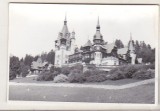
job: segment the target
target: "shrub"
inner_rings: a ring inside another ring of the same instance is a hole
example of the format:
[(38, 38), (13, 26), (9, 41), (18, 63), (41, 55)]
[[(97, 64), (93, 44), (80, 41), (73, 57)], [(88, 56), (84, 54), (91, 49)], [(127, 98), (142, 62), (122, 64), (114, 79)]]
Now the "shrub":
[(94, 64), (91, 64), (87, 65), (87, 67), (89, 70), (93, 70), (96, 69), (96, 65)]
[(74, 70), (75, 69), (83, 71), (83, 65), (79, 63), (76, 64), (70, 68), (70, 70)]
[(125, 74), (120, 70), (115, 71), (113, 74), (109, 74), (109, 76), (105, 78), (112, 80), (117, 80), (126, 78)]
[[(148, 70), (149, 69), (154, 69), (154, 65), (147, 65), (141, 64), (137, 64), (135, 65), (126, 65), (115, 68), (110, 71), (109, 72), (109, 79), (114, 80), (122, 79), (127, 78), (134, 78), (132, 77), (139, 78), (136, 76), (141, 75), (138, 73), (142, 73), (141, 76), (144, 76), (142, 75), (146, 76), (144, 71)], [(141, 72), (138, 71), (142, 70), (141, 71)]]
[(151, 64), (146, 66), (149, 68), (150, 69), (155, 69), (155, 64)]
[(85, 76), (84, 78), (83, 74), (79, 73), (72, 73), (68, 75), (68, 78), (69, 82), (73, 83), (77, 83), (78, 82), (79, 83), (83, 83), (85, 80)]
[(77, 69), (73, 69), (72, 71), (71, 69), (71, 72), (68, 76), (69, 82), (73, 83), (74, 82), (80, 82), (81, 83), (85, 81), (85, 79), (82, 73), (82, 70)]
[(52, 74), (54, 71), (54, 66), (51, 66), (50, 71)]
[(123, 71), (123, 73), (120, 74), (123, 74), (124, 73), (124, 78), (132, 78), (132, 75), (140, 68), (135, 66), (137, 65), (130, 65), (126, 67), (122, 66), (124, 67), (121, 67), (121, 71)]
[(62, 67), (61, 69), (61, 73), (67, 75), (70, 73), (70, 67), (64, 66), (66, 67)]
[(37, 80), (38, 81), (52, 81), (54, 77), (53, 73), (47, 72), (42, 72), (42, 73), (38, 75)]
[(151, 69), (147, 70), (141, 69), (143, 70), (140, 70), (133, 74), (132, 78), (137, 79), (149, 79), (154, 78), (155, 74), (156, 73), (152, 70)]
[(106, 72), (98, 69), (93, 69), (95, 70), (88, 70), (83, 73), (84, 76), (87, 82), (101, 82), (106, 80), (107, 79), (106, 76)]
[(83, 73), (85, 77), (87, 77), (91, 76), (93, 72), (91, 71), (93, 70), (87, 70)]
[(61, 68), (58, 67), (54, 67), (54, 72), (57, 72), (59, 75), (61, 72)]
[(62, 74), (58, 75), (54, 78), (54, 81), (55, 83), (68, 82), (68, 77), (66, 75)]

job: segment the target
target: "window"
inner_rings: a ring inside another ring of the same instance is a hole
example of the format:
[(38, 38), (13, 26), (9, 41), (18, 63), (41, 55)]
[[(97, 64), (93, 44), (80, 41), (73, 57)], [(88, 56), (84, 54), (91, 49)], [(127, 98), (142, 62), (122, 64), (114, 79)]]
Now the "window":
[(114, 61), (114, 65), (116, 65), (116, 61)]

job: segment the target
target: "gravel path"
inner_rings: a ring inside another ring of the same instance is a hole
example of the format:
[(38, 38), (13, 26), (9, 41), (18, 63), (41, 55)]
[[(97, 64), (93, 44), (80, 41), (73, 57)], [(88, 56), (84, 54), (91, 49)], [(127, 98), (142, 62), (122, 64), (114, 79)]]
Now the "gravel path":
[(17, 86), (47, 86), (62, 87), (69, 87), (84, 88), (90, 88), (105, 89), (110, 89), (114, 90), (123, 89), (135, 87), (141, 85), (152, 83), (156, 82), (155, 81), (155, 79), (147, 79), (149, 80), (144, 80), (139, 82), (131, 83), (124, 85), (117, 86), (113, 85), (88, 85), (82, 84), (66, 83), (51, 83), (47, 84), (39, 83), (40, 84), (34, 83), (23, 83), (9, 82), (9, 85), (14, 86), (12, 85)]

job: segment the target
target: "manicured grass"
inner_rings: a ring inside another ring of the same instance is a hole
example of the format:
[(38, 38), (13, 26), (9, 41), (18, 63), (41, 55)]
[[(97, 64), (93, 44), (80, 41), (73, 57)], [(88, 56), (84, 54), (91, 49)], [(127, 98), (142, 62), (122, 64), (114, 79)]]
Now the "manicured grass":
[(108, 103), (146, 103), (153, 104), (154, 102), (154, 84), (152, 83), (153, 84), (149, 83), (151, 84), (142, 85), (135, 87), (117, 90), (100, 89), (90, 88), (79, 88), (75, 87), (73, 88), (69, 87), (65, 87), (43, 86), (18, 86), (20, 85), (15, 86), (10, 85), (9, 88), (9, 100), (15, 100), (34, 101), (48, 101), (67, 102), (89, 102)]

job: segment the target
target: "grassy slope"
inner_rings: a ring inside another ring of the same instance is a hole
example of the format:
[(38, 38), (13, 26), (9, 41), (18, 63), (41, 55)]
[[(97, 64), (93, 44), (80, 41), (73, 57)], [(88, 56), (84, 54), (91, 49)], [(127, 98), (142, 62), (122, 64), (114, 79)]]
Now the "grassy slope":
[(9, 95), (9, 99), (12, 100), (17, 100), (36, 101), (52, 101), (71, 102), (91, 102), (110, 103), (154, 103), (154, 84), (145, 84), (147, 85), (143, 85), (126, 89), (120, 90), (107, 90), (103, 89), (85, 88), (72, 88), (56, 87), (50, 86), (46, 87), (42, 86), (10, 86)]

